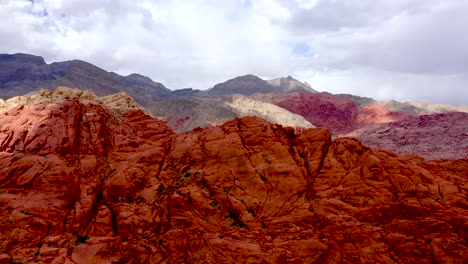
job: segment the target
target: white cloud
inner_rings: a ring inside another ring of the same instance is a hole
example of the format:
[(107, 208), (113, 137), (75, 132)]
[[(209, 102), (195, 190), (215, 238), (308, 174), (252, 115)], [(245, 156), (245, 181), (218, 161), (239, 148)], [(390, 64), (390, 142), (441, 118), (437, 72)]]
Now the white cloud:
[(296, 0), (297, 3), (300, 8), (305, 9), (309, 9), (315, 7), (318, 3), (320, 1), (316, 0)]
[(294, 0), (191, 0), (137, 0), (133, 1), (117, 0), (0, 0), (0, 53), (26, 52), (44, 56), (48, 62), (72, 59), (82, 59), (110, 71), (126, 74), (134, 72), (142, 73), (173, 88), (191, 87), (204, 89), (232, 77), (249, 73), (271, 78), (292, 75), (309, 82), (317, 89), (335, 92), (345, 92), (382, 98), (391, 97), (402, 100), (416, 100), (468, 104), (467, 86), (468, 54), (468, 29), (465, 22), (468, 11), (468, 4), (454, 0), (377, 1), (365, 0), (356, 1)]
[(468, 91), (466, 85), (468, 81), (465, 77), (457, 75), (440, 75), (399, 73), (377, 70), (366, 68), (353, 68), (352, 70), (328, 71), (324, 71), (312, 73), (302, 73), (300, 77), (313, 85), (313, 89), (334, 93), (346, 93), (369, 97), (382, 100), (387, 100), (391, 99), (401, 101), (421, 101), (442, 103), (463, 105), (467, 105)]

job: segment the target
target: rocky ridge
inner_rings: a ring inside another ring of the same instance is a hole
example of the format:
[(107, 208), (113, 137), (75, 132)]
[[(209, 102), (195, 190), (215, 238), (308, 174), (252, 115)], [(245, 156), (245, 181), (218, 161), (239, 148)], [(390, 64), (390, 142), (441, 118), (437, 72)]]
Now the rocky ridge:
[(416, 157), (402, 157), (386, 151), (372, 149), (351, 138), (333, 139), (326, 129), (309, 129), (302, 131), (269, 123), (257, 117), (235, 119), (220, 126), (176, 134), (165, 124), (137, 109), (111, 112), (103, 103), (89, 101), (84, 104), (78, 95), (50, 102), (15, 106), (0, 115), (0, 244), (1, 260), (28, 263), (188, 263), (464, 263), (468, 257), (468, 178), (468, 160), (429, 161)]

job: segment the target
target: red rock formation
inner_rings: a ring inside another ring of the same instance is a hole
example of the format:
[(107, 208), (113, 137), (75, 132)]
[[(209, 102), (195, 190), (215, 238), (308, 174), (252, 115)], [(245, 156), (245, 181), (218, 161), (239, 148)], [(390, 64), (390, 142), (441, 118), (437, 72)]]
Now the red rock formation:
[(323, 127), (331, 130), (335, 134), (351, 132), (355, 127), (355, 121), (359, 112), (359, 110), (355, 103), (350, 100), (325, 93), (301, 93), (283, 101), (276, 103), (277, 105), (302, 116), (308, 121), (318, 127)]
[(57, 104), (20, 106), (0, 115), (0, 253), (0, 261), (11, 256), (14, 262), (73, 263), (376, 263), (465, 263), (468, 258), (468, 178), (468, 160), (428, 162), (416, 157), (400, 157), (389, 152), (373, 150), (350, 138), (342, 138), (332, 141), (330, 133), (324, 129), (308, 129), (296, 135), (294, 129), (272, 124), (254, 117), (233, 120), (219, 127), (200, 129), (176, 135), (163, 123), (135, 109), (124, 114), (112, 113), (101, 104), (84, 104), (76, 99), (67, 99)]

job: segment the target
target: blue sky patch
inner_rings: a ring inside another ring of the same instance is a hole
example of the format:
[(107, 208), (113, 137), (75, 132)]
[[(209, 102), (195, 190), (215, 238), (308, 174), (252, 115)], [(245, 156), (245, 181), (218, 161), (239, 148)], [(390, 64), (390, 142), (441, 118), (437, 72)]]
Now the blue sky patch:
[(303, 42), (298, 42), (293, 45), (292, 49), (295, 54), (302, 55), (306, 56), (311, 54), (312, 50), (310, 46), (307, 43)]

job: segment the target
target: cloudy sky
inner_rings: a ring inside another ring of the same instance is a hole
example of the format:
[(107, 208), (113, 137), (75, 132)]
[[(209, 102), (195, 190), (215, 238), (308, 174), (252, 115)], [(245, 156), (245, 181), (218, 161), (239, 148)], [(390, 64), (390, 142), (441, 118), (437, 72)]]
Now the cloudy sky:
[(468, 105), (468, 1), (458, 0), (215, 0), (0, 0), (0, 53), (30, 53), (43, 56), (47, 62), (79, 59), (87, 61), (107, 70), (125, 75), (134, 72), (148, 76), (172, 89), (188, 87), (205, 89), (233, 77), (250, 73), (265, 78), (273, 78), (290, 75), (313, 86), (316, 90), (337, 93), (349, 93), (382, 99), (413, 100)]

